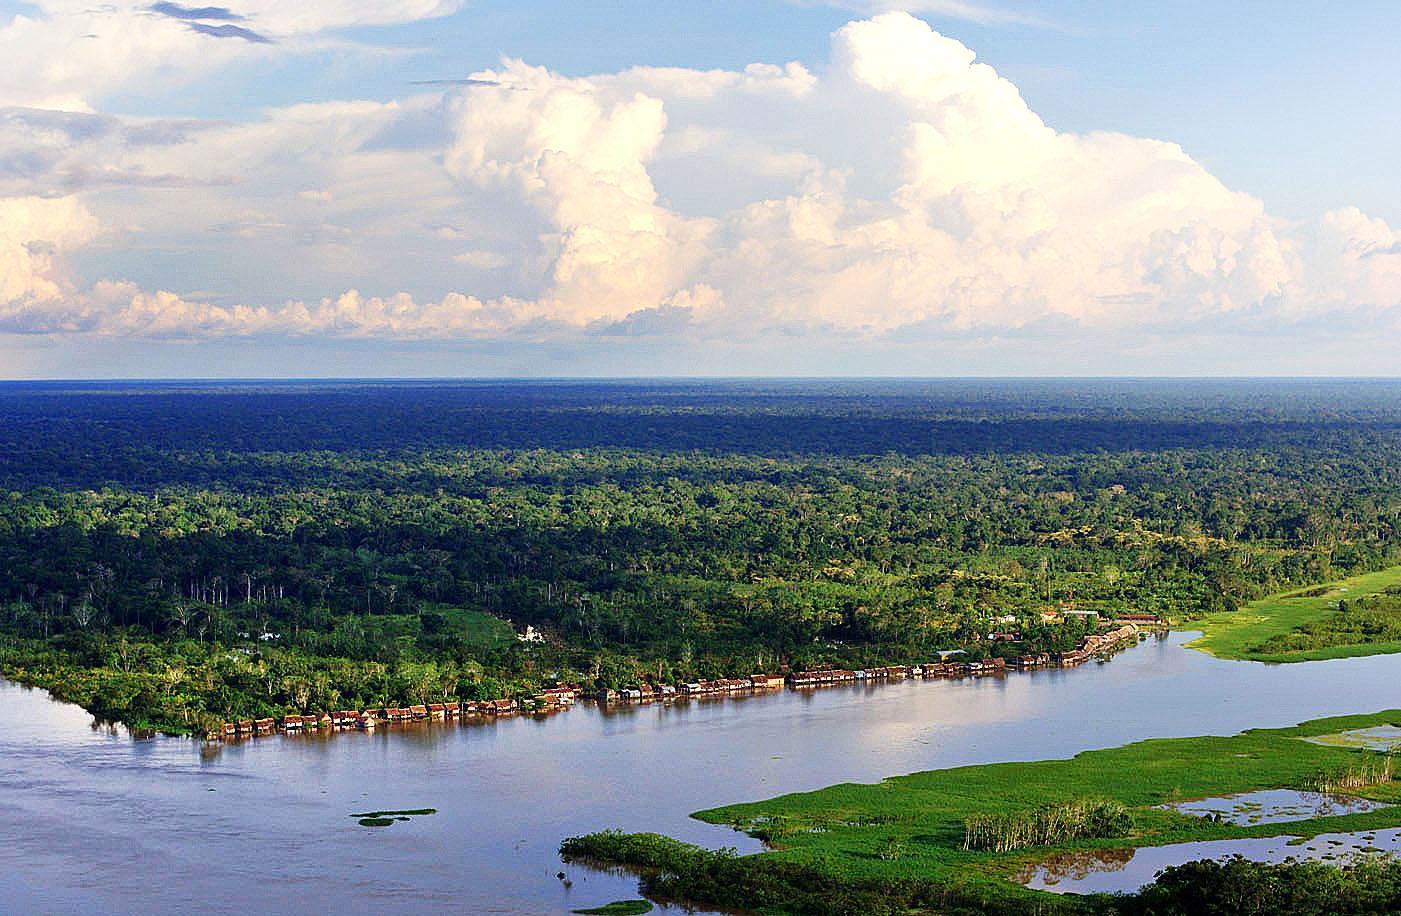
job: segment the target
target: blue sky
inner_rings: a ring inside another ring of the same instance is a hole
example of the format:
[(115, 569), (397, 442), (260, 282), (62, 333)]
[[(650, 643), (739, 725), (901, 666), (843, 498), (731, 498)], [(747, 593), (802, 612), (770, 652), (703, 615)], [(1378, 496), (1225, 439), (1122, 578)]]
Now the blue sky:
[[(1269, 200), (1277, 211), (1299, 219), (1346, 203), (1401, 224), (1401, 187), (1393, 164), (1401, 155), (1401, 121), (1387, 113), (1401, 110), (1401, 65), (1395, 56), (1395, 36), (1401, 33), (1401, 6), (1379, 0), (1350, 1), (1345, 10), (1314, 2), (1094, 2), (1009, 3), (997, 8), (1028, 13), (1046, 25), (982, 24), (935, 13), (921, 14), (945, 33), (958, 38), (1013, 81), (1049, 124), (1071, 131), (1110, 130), (1175, 140), (1230, 184)], [(448, 79), (495, 65), (502, 55), (520, 57), (577, 76), (641, 65), (737, 69), (756, 61), (816, 60), (825, 56), (829, 34), (857, 14), (851, 7), (756, 0), (706, 2), (536, 3), (484, 0), (448, 17), (386, 27), (349, 29), (346, 37), (406, 52), (371, 62), (332, 52), (257, 71), (223, 73), (191, 89), (124, 93), (110, 98), (110, 109), (132, 114), (207, 117), (249, 116), (266, 107), (340, 98), (394, 99), (415, 80)], [(24, 8), (8, 2), (0, 10)]]
[[(1401, 306), (1401, 124), (1401, 69), (1393, 48), (1401, 5), (1304, 3), (922, 2), (907, 6), (864, 2), (544, 3), (439, 0), (231, 2), (211, 19), (182, 8), (48, 1), (0, 6), (0, 197), (0, 355), (0, 376), (143, 374), (622, 374), (762, 372), (897, 374), (1264, 373), (1396, 374), (1390, 353), (1367, 343), (1396, 330)], [(1291, 370), (1265, 355), (1277, 346), (1302, 356)], [(433, 85), (472, 76), (498, 86)], [(218, 39), (210, 27), (247, 30)]]

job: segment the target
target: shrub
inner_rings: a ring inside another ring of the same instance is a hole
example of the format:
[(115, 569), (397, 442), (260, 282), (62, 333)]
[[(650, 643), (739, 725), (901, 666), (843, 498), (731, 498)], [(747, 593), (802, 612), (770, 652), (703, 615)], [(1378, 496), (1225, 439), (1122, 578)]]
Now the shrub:
[(1356, 790), (1377, 785), (1389, 784), (1393, 781), (1394, 769), (1393, 759), (1389, 756), (1372, 756), (1360, 763), (1338, 770), (1323, 771), (1306, 781), (1306, 789), (1327, 794), (1341, 791)]
[(1053, 845), (1076, 839), (1118, 837), (1127, 835), (1133, 828), (1132, 817), (1126, 807), (1117, 801), (1100, 799), (1078, 799), (1070, 802), (1043, 805), (1031, 810), (1007, 815), (993, 814), (970, 815), (964, 819), (964, 849), (1007, 852), (1031, 847)]

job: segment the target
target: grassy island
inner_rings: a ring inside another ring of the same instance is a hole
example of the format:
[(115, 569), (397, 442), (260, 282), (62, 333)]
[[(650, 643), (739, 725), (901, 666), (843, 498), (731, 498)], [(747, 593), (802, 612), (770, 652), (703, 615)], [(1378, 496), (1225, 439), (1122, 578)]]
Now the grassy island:
[[(1401, 807), (1378, 807), (1362, 813), (1270, 823), (1237, 824), (1158, 807), (1175, 802), (1279, 788), (1305, 789), (1346, 783), (1352, 795), (1401, 804), (1401, 784), (1392, 782), (1388, 755), (1339, 743), (1335, 735), (1401, 724), (1401, 709), (1374, 714), (1315, 720), (1291, 728), (1248, 731), (1234, 736), (1151, 740), (1056, 760), (954, 768), (888, 779), (874, 785), (852, 784), (698, 812), (696, 818), (746, 831), (773, 843), (773, 851), (747, 856), (701, 850), (653, 834), (596, 834), (565, 841), (563, 852), (642, 868), (646, 891), (714, 906), (792, 913), (890, 912), (924, 909), (937, 912), (1038, 913), (1138, 912), (1146, 897), (1065, 897), (1026, 889), (1012, 880), (1018, 873), (1057, 853), (1164, 845), (1189, 841), (1364, 831), (1401, 826)], [(967, 842), (971, 829), (1048, 818), (1048, 807), (1089, 810), (1092, 804), (1101, 811), (1074, 822), (1084, 826), (1098, 817), (1103, 829), (1068, 830), (1041, 845), (996, 852)], [(1304, 865), (1277, 873), (1271, 880), (1369, 881), (1377, 891), (1377, 874), (1333, 869), (1323, 880), (1314, 872), (1324, 866)], [(1158, 912), (1175, 912), (1157, 889)]]

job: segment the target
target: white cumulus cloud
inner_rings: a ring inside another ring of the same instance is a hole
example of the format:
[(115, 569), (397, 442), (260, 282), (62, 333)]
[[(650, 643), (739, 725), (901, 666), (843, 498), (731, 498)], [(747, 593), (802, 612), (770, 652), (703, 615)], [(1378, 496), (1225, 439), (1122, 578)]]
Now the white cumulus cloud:
[[(1175, 143), (1106, 132), (1080, 134), (1056, 130), (1030, 109), (1016, 88), (964, 46), (910, 15), (893, 11), (839, 29), (826, 64), (755, 65), (735, 72), (646, 67), (578, 78), (509, 58), (459, 89), (390, 103), (332, 103), (281, 110), (249, 123), (198, 127), (71, 122), (26, 132), (26, 168), (0, 185), (18, 195), (0, 202), (0, 264), (18, 280), (0, 276), (0, 313), (43, 329), (145, 337), (295, 336), (439, 338), (560, 335), (599, 331), (720, 337), (802, 327), (864, 340), (939, 334), (998, 336), (1045, 327), (1109, 333), (1129, 328), (1184, 329), (1306, 322), (1342, 312), (1393, 325), (1401, 302), (1401, 233), (1356, 209), (1338, 209), (1304, 225), (1276, 219), (1260, 200), (1227, 187)], [(57, 255), (94, 239), (96, 212), (113, 235), (169, 246), (214, 232), (261, 277), (319, 277), (377, 291), (231, 298), (148, 291), (160, 285), (69, 275)], [(277, 4), (239, 6), (240, 15), (287, 32), (392, 16), (435, 16), (443, 4), (424, 2), (290, 13)], [(187, 182), (174, 200), (161, 189)], [(8, 123), (39, 124), (30, 114)]]
[(81, 203), (72, 198), (0, 197), (0, 326), (25, 326), (29, 316), (34, 315), (54, 330), (70, 327), (61, 311), (53, 306), (71, 298), (75, 291), (61, 263), (65, 253), (91, 239), (97, 231), (97, 222)]

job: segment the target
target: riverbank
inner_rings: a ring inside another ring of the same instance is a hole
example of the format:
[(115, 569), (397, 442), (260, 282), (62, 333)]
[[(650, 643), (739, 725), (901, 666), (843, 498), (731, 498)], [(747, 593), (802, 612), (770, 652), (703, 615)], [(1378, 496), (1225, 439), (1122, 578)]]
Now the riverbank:
[(1200, 630), (1202, 635), (1187, 646), (1223, 659), (1283, 663), (1355, 657), (1401, 652), (1401, 641), (1388, 640), (1293, 651), (1271, 651), (1265, 647), (1269, 641), (1336, 614), (1338, 601), (1382, 593), (1387, 588), (1401, 586), (1401, 565), (1307, 588), (1293, 589), (1253, 601), (1236, 611), (1219, 613), (1184, 623), (1182, 629)]
[[(910, 679), (943, 680), (997, 676), (1046, 668), (1075, 668), (1093, 659), (1105, 660), (1161, 630), (1141, 628), (1137, 623), (1116, 621), (1100, 632), (1083, 637), (1071, 651), (1020, 656), (982, 660), (934, 662), (853, 670), (826, 667), (777, 675), (757, 674), (749, 677), (689, 682), (678, 685), (656, 685), (646, 682), (618, 691), (612, 689), (594, 692), (590, 697), (604, 706), (762, 695), (781, 688), (798, 691), (862, 683), (878, 683)], [(368, 731), (396, 724), (509, 717), (519, 714), (541, 716), (569, 710), (584, 692), (576, 686), (560, 685), (523, 698), (421, 704), (273, 717), (226, 722), (206, 733), (206, 741), (221, 742), (268, 736), (277, 732), (296, 734), (317, 731), (353, 730)]]
[[(989, 913), (1106, 912), (1113, 907), (1103, 899), (1053, 896), (1015, 883), (1052, 855), (1164, 846), (1177, 843), (1380, 830), (1401, 826), (1400, 786), (1374, 768), (1350, 793), (1389, 805), (1359, 812), (1270, 823), (1236, 823), (1159, 807), (1186, 800), (1274, 789), (1301, 789), (1375, 765), (1376, 756), (1328, 741), (1342, 731), (1401, 725), (1401, 709), (1371, 714), (1313, 720), (1290, 728), (1248, 731), (1229, 737), (1154, 739), (1059, 760), (984, 765), (922, 772), (869, 785), (846, 784), (757, 802), (704, 810), (693, 816), (708, 823), (729, 825), (774, 844), (774, 851), (740, 857), (689, 848), (654, 834), (598, 834), (567, 840), (562, 851), (654, 870), (643, 880), (645, 889), (718, 907), (758, 908), (788, 900), (797, 902), (783, 912), (830, 912), (822, 901), (838, 899), (864, 907), (962, 906)], [(1046, 846), (1004, 853), (965, 848), (965, 819), (979, 817), (1015, 818), (1049, 804), (1069, 804), (1085, 799), (1108, 799), (1127, 807), (1133, 825), (1124, 835), (1073, 839)]]
[[(657, 832), (703, 847), (738, 846), (741, 853), (763, 851), (759, 840), (690, 817), (689, 812), (896, 774), (1018, 760), (1058, 759), (1154, 737), (1236, 733), (1253, 725), (1279, 727), (1383, 704), (1401, 678), (1401, 655), (1284, 666), (1244, 665), (1181, 649), (1183, 633), (1150, 641), (1106, 664), (929, 683), (911, 680), (685, 702), (601, 706), (583, 701), (565, 716), (486, 719), (468, 726), (413, 723), (375, 730), (211, 744), (162, 738), (134, 741), (121, 730), (94, 728), (90, 714), (36, 691), (0, 682), (0, 795), (22, 828), (0, 852), (0, 867), (21, 881), (7, 890), (6, 905), (18, 912), (127, 913), (134, 898), (151, 914), (183, 914), (193, 898), (209, 913), (284, 912), (297, 916), (371, 908), (433, 914), (504, 912), (567, 916), (573, 909), (638, 897), (636, 878), (560, 863), (556, 852), (562, 837), (610, 828)], [(436, 807), (437, 815), (385, 829), (359, 827), (351, 812)], [(313, 885), (316, 894), (288, 894), (288, 888)], [(73, 823), (101, 824), (99, 831), (74, 831)], [(444, 852), (462, 867), (444, 868)]]
[(334, 733), (340, 731), (369, 731), (411, 723), (483, 721), (516, 716), (544, 717), (568, 710), (583, 697), (607, 706), (628, 706), (766, 695), (778, 689), (803, 691), (845, 685), (921, 679), (946, 679), (996, 677), (1050, 668), (1075, 668), (1094, 659), (1104, 660), (1155, 633), (1162, 635), (1167, 630), (1159, 623), (1111, 621), (1081, 639), (1070, 650), (957, 661), (962, 652), (944, 653), (939, 661), (851, 670), (827, 666), (814, 669), (668, 684), (642, 680), (620, 690), (586, 690), (577, 684), (559, 684), (525, 694), (481, 700), (446, 698), (438, 702), (410, 700), (391, 705), (323, 711), (292, 711), (224, 721), (211, 715), (181, 716), (160, 702), (178, 703), (167, 681), (149, 672), (123, 672), (118, 676), (127, 688), (122, 695), (143, 694), (161, 711), (156, 722), (132, 720), (106, 701), (110, 692), (98, 688), (99, 679), (91, 672), (57, 664), (45, 656), (43, 664), (30, 666), (17, 662), (19, 655), (0, 646), (0, 675), (23, 685), (44, 688), (58, 698), (82, 707), (102, 721), (124, 724), (135, 732), (201, 736), (209, 742), (233, 742), (279, 734)]

